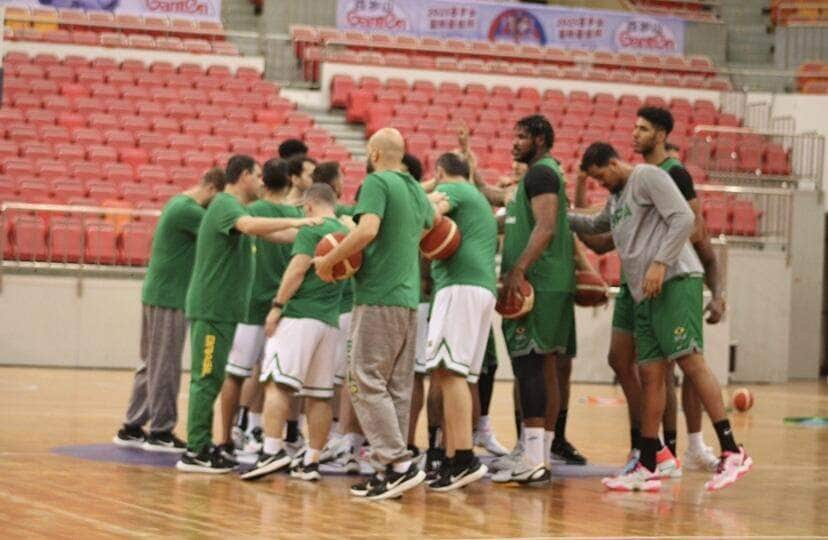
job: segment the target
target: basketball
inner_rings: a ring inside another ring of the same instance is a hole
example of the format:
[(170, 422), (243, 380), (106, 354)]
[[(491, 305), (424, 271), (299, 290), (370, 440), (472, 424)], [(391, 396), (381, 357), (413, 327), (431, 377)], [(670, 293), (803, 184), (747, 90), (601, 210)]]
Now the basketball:
[(506, 296), (505, 289), (500, 290), (496, 307), (496, 311), (505, 319), (517, 319), (522, 317), (531, 311), (534, 306), (534, 290), (532, 284), (525, 280), (521, 284), (520, 289), (520, 293), (508, 300)]
[[(363, 258), (362, 251), (352, 255), (348, 258), (336, 264), (333, 268), (333, 276), (335, 280), (344, 280), (350, 278), (360, 269)], [(341, 243), (346, 235), (342, 233), (329, 233), (322, 238), (317, 245), (315, 252), (317, 257), (324, 256)]]
[(744, 412), (750, 409), (754, 402), (753, 395), (749, 389), (743, 387), (737, 389), (734, 393), (732, 399), (734, 408), (740, 412)]
[(576, 286), (575, 301), (576, 305), (587, 307), (597, 306), (606, 303), (608, 299), (607, 288), (601, 277), (596, 273), (585, 271), (576, 271)]
[(432, 229), (422, 239), (420, 243), (420, 251), (423, 257), (429, 260), (444, 260), (450, 258), (456, 252), (460, 245), (462, 236), (460, 231), (455, 222), (448, 217), (442, 216), (435, 223)]

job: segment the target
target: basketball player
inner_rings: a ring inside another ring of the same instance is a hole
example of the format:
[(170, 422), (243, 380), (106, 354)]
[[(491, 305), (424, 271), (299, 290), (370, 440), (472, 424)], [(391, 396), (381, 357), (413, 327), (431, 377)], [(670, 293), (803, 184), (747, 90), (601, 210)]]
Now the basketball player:
[(405, 142), (397, 130), (384, 127), (369, 139), (367, 154), (375, 172), (367, 176), (361, 188), (355, 213), (357, 226), (340, 245), (316, 261), (317, 274), (324, 280), (331, 281), (334, 264), (363, 249), (363, 265), (355, 277), (355, 305), (352, 321), (352, 346), (348, 380), (355, 412), (372, 448), (371, 459), (376, 473), (367, 480), (351, 487), (351, 494), (377, 500), (395, 497), (421, 483), (426, 476), (412, 460), (406, 445), (406, 437), (409, 421), (419, 290), (419, 242), (423, 232), (432, 226), (433, 209), (422, 188), (410, 174), (400, 172)]
[(319, 457), (331, 427), (331, 399), (334, 395), (335, 355), (339, 340), (338, 323), (338, 309), (344, 284), (340, 282), (323, 282), (311, 268), (317, 244), (328, 234), (349, 232), (347, 228), (335, 218), (336, 195), (328, 185), (316, 184), (305, 191), (303, 206), (305, 215), (324, 220), (320, 225), (301, 228), (293, 244), (292, 255), (266, 321), (267, 344), (261, 379), (266, 385), (264, 421), (265, 437), (263, 450), (253, 468), (240, 476), (244, 479), (256, 479), (291, 465), (291, 456), (287, 453), (282, 433), (290, 411), (290, 401), (293, 393), (301, 393), (306, 402), (309, 431), (309, 447), (291, 466), (291, 476), (305, 480), (320, 480)]
[[(224, 190), (225, 178), (223, 169), (215, 168), (208, 171), (199, 184), (170, 199), (162, 210), (153, 239), (151, 255), (142, 291), (141, 364), (136, 373), (124, 423), (112, 441), (118, 446), (141, 447), (148, 451), (183, 452), (187, 445), (172, 433), (177, 420), (177, 400), (180, 384), (181, 360), (187, 325), (184, 311), (187, 288), (193, 268), (197, 232), (206, 208), (216, 194)], [(149, 422), (148, 436), (141, 427)]]
[(581, 234), (600, 234), (611, 231), (614, 243), (619, 253), (630, 294), (636, 303), (634, 331), (638, 365), (642, 383), (641, 457), (633, 471), (602, 481), (609, 489), (627, 491), (657, 491), (661, 485), (656, 456), (664, 449), (658, 437), (658, 429), (665, 403), (665, 373), (673, 359), (690, 380), (714, 424), (722, 452), (717, 472), (706, 485), (707, 490), (718, 490), (731, 484), (751, 469), (752, 461), (743, 448), (736, 444), (725, 411), (719, 386), (704, 361), (702, 327), (702, 267), (688, 241), (694, 229), (695, 217), (676, 185), (662, 169), (648, 164), (633, 166), (621, 160), (613, 147), (605, 143), (594, 143), (585, 151), (580, 168), (601, 183), (612, 194), (601, 214), (590, 216), (569, 215), (573, 230)]
[(279, 145), (278, 150), (279, 158), (287, 160), (297, 156), (307, 155), (309, 149), (302, 140), (290, 138), (284, 141)]
[(260, 166), (250, 156), (236, 155), (229, 159), (226, 169), (226, 185), (223, 192), (215, 196), (203, 218), (198, 233), (194, 266), (186, 299), (186, 315), (190, 323), (192, 363), (189, 399), (187, 451), (176, 465), (178, 470), (188, 472), (227, 473), (235, 466), (235, 462), (212, 445), (213, 405), (224, 380), (226, 364), (237, 324), (246, 319), (250, 298), (255, 261), (249, 236), (259, 236), (275, 242), (291, 241), (297, 231), (289, 229), (316, 222), (306, 219), (251, 217), (244, 205), (255, 198), (262, 185), (262, 175)]

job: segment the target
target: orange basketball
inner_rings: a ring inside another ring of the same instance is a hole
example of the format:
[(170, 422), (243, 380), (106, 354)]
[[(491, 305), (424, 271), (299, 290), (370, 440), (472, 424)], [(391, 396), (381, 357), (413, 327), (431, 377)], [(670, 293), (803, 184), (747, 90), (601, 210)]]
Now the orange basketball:
[(606, 303), (608, 299), (607, 292), (607, 288), (601, 277), (595, 273), (587, 271), (576, 271), (576, 282), (575, 303), (580, 306), (590, 307), (600, 305)]
[(739, 411), (743, 412), (748, 410), (752, 407), (754, 400), (752, 393), (749, 389), (743, 387), (735, 390), (732, 399), (734, 408)]
[(422, 239), (420, 243), (420, 249), (422, 256), (429, 260), (442, 260), (450, 258), (456, 252), (460, 245), (462, 237), (461, 233), (455, 222), (451, 219), (445, 216), (441, 216), (435, 223), (433, 227)]
[[(360, 269), (363, 258), (362, 251), (352, 255), (348, 258), (334, 265), (333, 270), (333, 276), (335, 280), (344, 280), (350, 278)], [(329, 233), (322, 238), (318, 243), (316, 247), (315, 253), (317, 257), (324, 256), (341, 243), (346, 236), (344, 233)]]
[(534, 306), (534, 290), (532, 284), (525, 280), (520, 284), (520, 292), (509, 299), (507, 299), (504, 288), (500, 290), (496, 307), (496, 311), (505, 319), (517, 319), (522, 317), (531, 311)]

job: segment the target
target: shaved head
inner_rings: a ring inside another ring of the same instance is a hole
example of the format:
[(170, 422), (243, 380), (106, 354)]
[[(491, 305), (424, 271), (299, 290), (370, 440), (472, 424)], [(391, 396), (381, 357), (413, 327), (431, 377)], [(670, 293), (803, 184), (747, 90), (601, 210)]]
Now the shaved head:
[(405, 150), (405, 142), (399, 131), (393, 128), (382, 128), (375, 133), (368, 141), (368, 156), (377, 171), (390, 169), (399, 170)]

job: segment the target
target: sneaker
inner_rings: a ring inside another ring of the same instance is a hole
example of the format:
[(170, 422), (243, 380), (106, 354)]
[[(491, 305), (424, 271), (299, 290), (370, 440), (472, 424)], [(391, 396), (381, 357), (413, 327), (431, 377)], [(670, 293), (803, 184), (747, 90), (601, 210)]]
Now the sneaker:
[(748, 472), (749, 472), (753, 465), (753, 460), (746, 452), (744, 448), (740, 446), (740, 452), (724, 452), (720, 459), (717, 471), (712, 480), (705, 483), (705, 488), (709, 491), (714, 491), (722, 489), (734, 483)]
[(354, 475), (359, 473), (361, 469), (360, 465), (355, 456), (352, 452), (348, 452), (337, 459), (334, 463), (338, 464), (346, 474), (350, 475)]
[(292, 455), (291, 469), (296, 468), (304, 462), (304, 457), (308, 449), (307, 445)]
[(615, 491), (644, 491), (655, 492), (660, 490), (661, 486), (661, 481), (656, 472), (651, 472), (638, 462), (632, 472), (614, 477), (609, 477), (602, 479), (602, 483), (607, 489)]
[(627, 461), (625, 465), (619, 473), (619, 476), (631, 473), (635, 468), (639, 461), (641, 453), (639, 449), (632, 449), (627, 457)]
[(444, 458), (437, 469), (426, 470), (426, 483), (429, 487), (433, 484), (450, 475), (452, 471), (452, 462), (448, 458)]
[(239, 476), (243, 480), (251, 480), (259, 478), (278, 471), (290, 465), (291, 459), (289, 455), (282, 449), (276, 454), (271, 454), (261, 453), (258, 459), (252, 468)]
[(352, 454), (353, 450), (350, 445), (349, 441), (343, 436), (330, 437), (320, 454), (320, 463), (325, 463), (337, 460), (337, 459), (346, 454)]
[(233, 443), (224, 443), (215, 447), (216, 451), (220, 453), (223, 459), (234, 464), (234, 466), (238, 466), (238, 462), (236, 459), (236, 452)]
[(512, 481), (512, 469), (504, 469), (495, 472), (491, 475), (490, 479), (495, 483), (508, 483)]
[(262, 428), (256, 426), (253, 430), (246, 434), (246, 441), (243, 448), (241, 450), (242, 453), (249, 454), (257, 454), (261, 452), (263, 448), (263, 433)]
[(113, 443), (118, 446), (132, 448), (142, 448), (147, 439), (146, 433), (139, 427), (128, 426), (124, 425), (113, 438)]
[(507, 454), (510, 452), (497, 440), (492, 428), (477, 430), (473, 431), (473, 442), (474, 446), (482, 448), (492, 455), (499, 457)]
[(438, 492), (443, 492), (461, 488), (482, 478), (488, 471), (487, 467), (481, 463), (477, 457), (474, 457), (468, 465), (459, 467), (455, 465), (449, 469), (448, 474), (441, 475), (437, 480), (429, 484), (429, 488)]
[(236, 450), (242, 451), (247, 443), (247, 436), (245, 432), (241, 427), (237, 426), (233, 426), (231, 432), (231, 440)]
[(665, 446), (656, 455), (656, 473), (660, 479), (671, 479), (680, 478), (682, 475), (681, 463), (672, 453), (669, 448)]
[(294, 456), (301, 451), (307, 447), (306, 442), (303, 436), (300, 433), (296, 440), (292, 442), (285, 441), (285, 448), (288, 454), (293, 457)]
[(186, 443), (170, 432), (151, 432), (142, 447), (144, 450), (154, 452), (181, 453), (186, 451)]
[(689, 448), (684, 452), (683, 465), (690, 470), (697, 471), (701, 471), (716, 472), (719, 463), (719, 459), (715, 454), (712, 448), (706, 445), (699, 448)]
[(404, 492), (417, 486), (425, 480), (426, 474), (417, 467), (413, 462), (405, 473), (396, 473), (389, 467), (382, 482), (371, 490), (366, 497), (370, 500), (374, 501), (400, 497)]
[(427, 476), (427, 481), (433, 481), (438, 478), (441, 468), (445, 462), (445, 452), (443, 448), (436, 447), (434, 448), (429, 448), (426, 453), (425, 471)]
[(501, 471), (506, 470), (511, 471), (517, 464), (521, 462), (524, 452), (523, 444), (518, 443), (509, 454), (497, 458), (492, 461), (489, 467), (492, 471)]
[(568, 465), (587, 465), (587, 460), (570, 442), (565, 439), (555, 439), (552, 444), (551, 450), (553, 459), (556, 459), (563, 462)]
[(534, 485), (551, 482), (551, 474), (549, 470), (543, 463), (536, 465), (529, 463), (523, 455), (521, 461), (515, 465), (511, 473), (510, 481), (526, 485)]
[(187, 450), (176, 464), (176, 470), (183, 472), (206, 473), (211, 474), (224, 474), (233, 470), (236, 466), (235, 462), (228, 461), (223, 456), (215, 447), (210, 451), (205, 451), (198, 454), (192, 451)]
[(300, 463), (299, 465), (292, 467), (290, 473), (291, 477), (307, 481), (317, 481), (321, 479), (321, 475), (319, 469), (319, 463), (313, 463), (305, 465), (304, 463)]
[(373, 475), (361, 482), (350, 487), (350, 493), (355, 496), (360, 497), (366, 497), (373, 489), (381, 484), (384, 480), (383, 474), (375, 473)]

